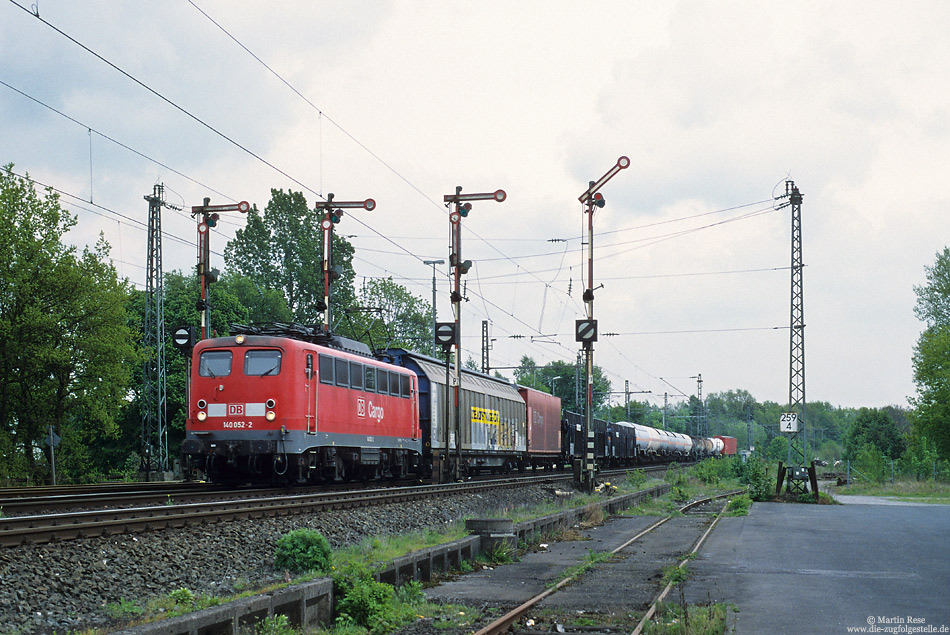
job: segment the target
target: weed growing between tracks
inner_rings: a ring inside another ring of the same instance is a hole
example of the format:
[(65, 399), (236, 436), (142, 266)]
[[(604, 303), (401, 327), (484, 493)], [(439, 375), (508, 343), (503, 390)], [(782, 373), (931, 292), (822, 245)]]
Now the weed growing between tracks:
[(643, 631), (644, 635), (676, 635), (692, 633), (700, 633), (706, 635), (718, 635), (728, 632), (728, 616), (730, 607), (721, 603), (706, 605), (691, 605), (671, 603), (659, 603), (657, 607), (657, 611), (652, 621), (647, 624)]

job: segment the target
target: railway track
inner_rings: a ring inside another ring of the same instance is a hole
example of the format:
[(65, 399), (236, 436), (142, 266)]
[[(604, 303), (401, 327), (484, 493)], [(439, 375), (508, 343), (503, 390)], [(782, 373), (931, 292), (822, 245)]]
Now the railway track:
[[(670, 520), (679, 516), (670, 515), (650, 525), (615, 548), (593, 567), (583, 568), (523, 603), (478, 631), (474, 635), (498, 635), (509, 632), (521, 635), (538, 635), (551, 632), (570, 633), (618, 633), (627, 632), (640, 633), (655, 611), (657, 604), (665, 599), (675, 583), (671, 581), (657, 594), (654, 590), (640, 605), (648, 607), (639, 623), (634, 627), (625, 623), (589, 623), (599, 613), (591, 609), (593, 596), (608, 597), (610, 602), (619, 601), (622, 613), (634, 605), (646, 589), (655, 589), (654, 579), (660, 577), (655, 554), (646, 567), (635, 574), (644, 576), (644, 580), (633, 580), (630, 572), (637, 569), (628, 563), (629, 569), (620, 570), (633, 548), (649, 537), (656, 537)], [(670, 531), (679, 532), (674, 541), (682, 542), (686, 537), (691, 547), (686, 556), (672, 564), (680, 569), (699, 549), (712, 530), (725, 508), (725, 499), (742, 492), (736, 491), (694, 501), (679, 509), (688, 518)], [(532, 609), (545, 609), (546, 617), (542, 624), (526, 618)], [(581, 626), (571, 626), (572, 619), (587, 610), (587, 624)], [(642, 548), (650, 553), (655, 549), (644, 544)], [(621, 588), (611, 590), (610, 584)]]
[(109, 535), (184, 527), (188, 525), (316, 511), (403, 502), (430, 497), (533, 484), (563, 481), (567, 477), (563, 474), (512, 479), (500, 479), (489, 481), (380, 489), (294, 494), (191, 503), (77, 511), (37, 515), (29, 515), (0, 518), (0, 545), (7, 547)]
[[(65, 494), (61, 488), (46, 495), (29, 497), (25, 495), (13, 496), (6, 490), (0, 491), (0, 546), (7, 547), (183, 527), (190, 525), (318, 511), (322, 509), (341, 509), (408, 501), (431, 497), (526, 485), (563, 482), (572, 478), (566, 473), (551, 472), (543, 474), (510, 478), (478, 480), (448, 484), (354, 489), (351, 484), (345, 489), (310, 488), (304, 489), (251, 489), (229, 490), (205, 484), (166, 484), (162, 487), (124, 487), (80, 488), (79, 494)], [(628, 470), (607, 470), (600, 474), (603, 480), (623, 475)], [(664, 471), (668, 466), (645, 466), (644, 471)]]

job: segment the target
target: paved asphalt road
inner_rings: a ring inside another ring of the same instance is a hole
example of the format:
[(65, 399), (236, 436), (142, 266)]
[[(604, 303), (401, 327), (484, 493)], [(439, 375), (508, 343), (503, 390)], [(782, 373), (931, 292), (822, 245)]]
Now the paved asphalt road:
[[(730, 615), (739, 634), (790, 634), (868, 632), (950, 632), (950, 505), (899, 504), (870, 497), (847, 497), (847, 504), (832, 506), (795, 504), (755, 503), (748, 517), (724, 518), (690, 566), (691, 576), (684, 589), (687, 602), (721, 601), (733, 604), (739, 611)], [(870, 628), (900, 628), (904, 630), (875, 631)]]

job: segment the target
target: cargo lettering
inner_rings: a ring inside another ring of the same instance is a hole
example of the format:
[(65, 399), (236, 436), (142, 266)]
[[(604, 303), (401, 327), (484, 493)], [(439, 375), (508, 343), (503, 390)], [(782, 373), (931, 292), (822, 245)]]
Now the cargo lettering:
[(480, 407), (472, 406), (471, 409), (471, 419), (472, 423), (478, 423), (488, 425), (498, 425), (500, 422), (500, 411)]
[(362, 398), (357, 398), (357, 416), (361, 417), (367, 417), (381, 423), (384, 417), (384, 407), (374, 405), (372, 401), (367, 402)]

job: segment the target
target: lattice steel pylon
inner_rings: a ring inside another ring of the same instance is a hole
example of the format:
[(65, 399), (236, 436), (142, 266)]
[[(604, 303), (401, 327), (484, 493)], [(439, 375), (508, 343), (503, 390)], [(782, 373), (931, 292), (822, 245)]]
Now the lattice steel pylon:
[(801, 218), (801, 205), (803, 197), (794, 182), (789, 180), (786, 184), (786, 194), (791, 210), (791, 292), (790, 315), (790, 348), (789, 411), (798, 414), (798, 431), (791, 433), (789, 443), (787, 491), (793, 493), (806, 493), (808, 489), (808, 480), (804, 478), (807, 459), (807, 433), (805, 413), (805, 353), (803, 293), (803, 268)]
[(149, 203), (145, 305), (145, 313), (143, 341), (147, 357), (144, 363), (142, 398), (141, 397), (142, 423), (141, 452), (142, 470), (147, 474), (153, 470), (164, 472), (169, 470), (166, 412), (166, 377), (164, 347), (165, 324), (164, 319), (162, 249), (161, 208), (166, 205), (163, 199), (164, 185), (155, 185), (151, 196), (144, 197)]

